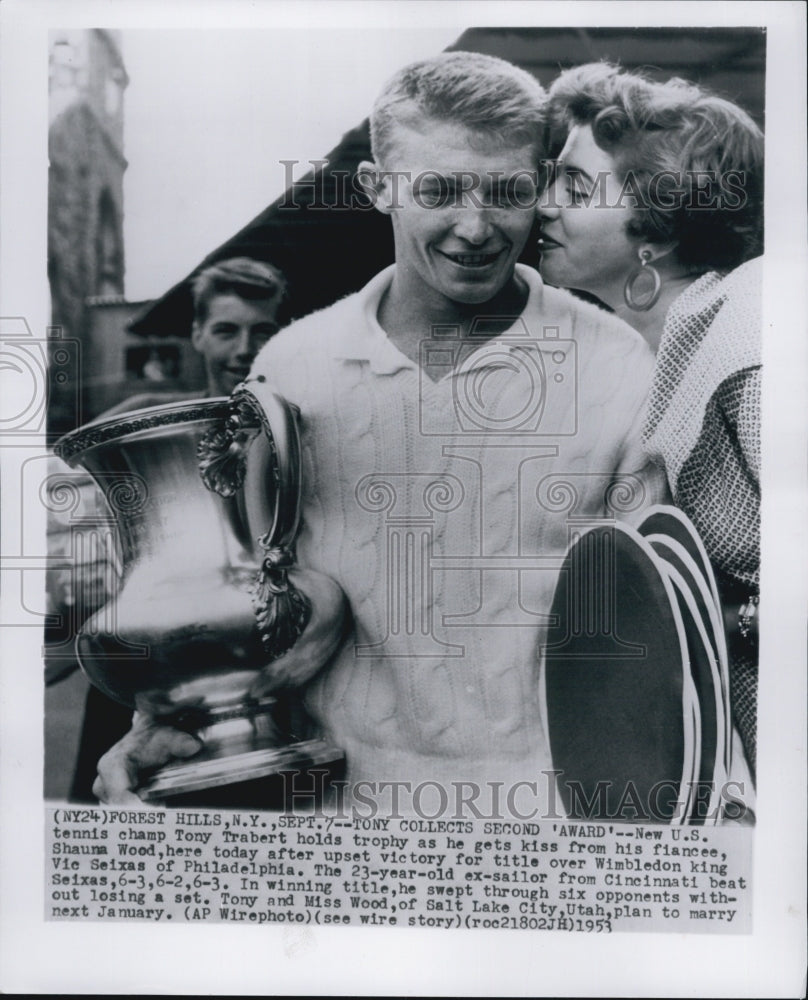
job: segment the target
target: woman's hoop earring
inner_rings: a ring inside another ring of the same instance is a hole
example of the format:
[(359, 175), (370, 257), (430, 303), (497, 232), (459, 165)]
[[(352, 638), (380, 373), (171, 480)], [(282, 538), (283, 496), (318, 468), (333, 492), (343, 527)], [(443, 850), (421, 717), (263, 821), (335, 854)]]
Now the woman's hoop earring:
[[(641, 264), (629, 276), (624, 287), (624, 299), (628, 307), (635, 311), (647, 311), (653, 307), (658, 300), (661, 289), (661, 279), (659, 273), (651, 263), (652, 256), (650, 250), (642, 250), (640, 255)], [(635, 286), (638, 281), (644, 281), (644, 276), (649, 276), (652, 282), (652, 287), (645, 297), (639, 299), (635, 297)]]

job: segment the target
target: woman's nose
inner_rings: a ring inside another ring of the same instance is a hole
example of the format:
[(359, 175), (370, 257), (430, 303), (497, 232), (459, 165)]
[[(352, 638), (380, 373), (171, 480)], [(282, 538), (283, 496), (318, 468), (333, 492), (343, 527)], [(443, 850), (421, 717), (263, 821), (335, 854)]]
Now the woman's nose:
[(554, 180), (544, 190), (539, 197), (537, 203), (537, 213), (540, 219), (553, 219), (557, 216), (561, 208), (561, 203), (559, 199), (558, 181)]

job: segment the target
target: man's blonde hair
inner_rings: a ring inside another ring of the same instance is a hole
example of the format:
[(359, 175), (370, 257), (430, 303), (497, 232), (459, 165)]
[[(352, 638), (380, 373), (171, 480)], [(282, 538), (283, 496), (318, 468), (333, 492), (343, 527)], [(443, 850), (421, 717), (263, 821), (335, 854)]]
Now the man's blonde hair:
[(477, 53), (449, 52), (405, 66), (390, 79), (375, 102), (371, 116), (371, 142), (374, 160), (384, 167), (394, 143), (394, 130), (397, 125), (416, 126), (423, 118), (462, 126), (509, 146), (535, 145), (539, 160), (544, 150), (546, 93), (537, 80), (527, 72), (502, 59)]

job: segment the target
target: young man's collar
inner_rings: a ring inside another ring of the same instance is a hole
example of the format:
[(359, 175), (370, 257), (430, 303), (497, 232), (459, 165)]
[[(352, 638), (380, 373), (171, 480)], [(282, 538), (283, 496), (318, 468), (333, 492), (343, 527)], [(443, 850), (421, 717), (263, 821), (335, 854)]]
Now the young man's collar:
[[(376, 375), (393, 375), (403, 370), (418, 371), (418, 366), (395, 347), (378, 321), (378, 311), (381, 300), (392, 280), (396, 265), (392, 264), (374, 277), (359, 294), (364, 323), (361, 329), (346, 328), (346, 335), (333, 351), (335, 359), (350, 362), (366, 362)], [(542, 283), (538, 273), (525, 265), (517, 264), (520, 275), (529, 287), (529, 296), (522, 314), (502, 333), (483, 342), (478, 350), (469, 351), (470, 343), (468, 339), (463, 342), (464, 349), (462, 362), (457, 370), (457, 374), (485, 367), (497, 367), (501, 365), (504, 352), (510, 353), (520, 350), (523, 343), (530, 343), (532, 339), (531, 331), (523, 321), (524, 316), (541, 293)], [(452, 341), (450, 336), (446, 337), (447, 351), (451, 351)]]

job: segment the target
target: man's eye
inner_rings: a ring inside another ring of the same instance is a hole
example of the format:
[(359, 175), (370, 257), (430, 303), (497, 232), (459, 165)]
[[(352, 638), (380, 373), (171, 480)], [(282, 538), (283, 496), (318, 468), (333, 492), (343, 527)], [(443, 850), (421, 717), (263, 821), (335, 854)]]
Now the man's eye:
[(535, 188), (529, 183), (508, 183), (496, 186), (492, 193), (492, 207), (506, 209), (531, 208), (535, 206), (537, 194)]
[(447, 197), (446, 189), (436, 188), (429, 188), (421, 189), (420, 196), (423, 203), (432, 207), (445, 201)]
[(261, 325), (263, 326), (254, 327), (252, 333), (255, 337), (267, 340), (273, 336), (278, 331), (279, 327), (272, 325)]
[(454, 186), (447, 180), (437, 178), (433, 176), (414, 187), (414, 193), (416, 202), (423, 207), (433, 208), (445, 206), (452, 201), (454, 194)]
[(234, 335), (236, 331), (236, 327), (229, 325), (221, 324), (217, 324), (212, 327), (211, 331), (214, 335), (222, 337), (230, 336)]

